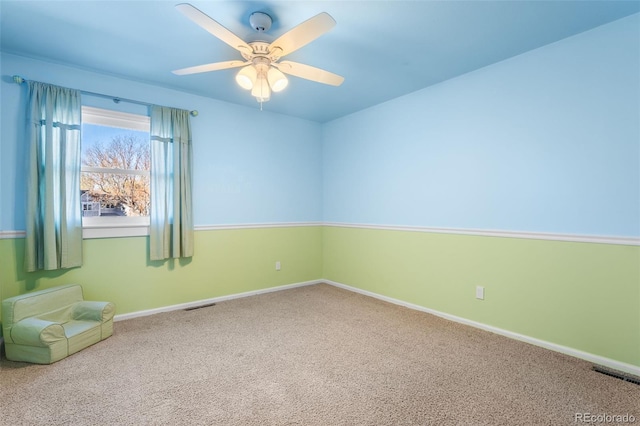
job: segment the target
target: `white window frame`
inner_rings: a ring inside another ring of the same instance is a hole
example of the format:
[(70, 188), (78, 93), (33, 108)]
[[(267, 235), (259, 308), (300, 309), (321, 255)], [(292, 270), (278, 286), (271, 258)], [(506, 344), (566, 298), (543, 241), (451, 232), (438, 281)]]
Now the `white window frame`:
[[(149, 235), (149, 217), (101, 217), (82, 217), (83, 239), (144, 236)], [(150, 117), (141, 115), (86, 106), (82, 106), (82, 123), (91, 124), (150, 132)], [(110, 169), (82, 166), (80, 172), (108, 172), (120, 174), (149, 175), (149, 171), (139, 171), (116, 169)]]

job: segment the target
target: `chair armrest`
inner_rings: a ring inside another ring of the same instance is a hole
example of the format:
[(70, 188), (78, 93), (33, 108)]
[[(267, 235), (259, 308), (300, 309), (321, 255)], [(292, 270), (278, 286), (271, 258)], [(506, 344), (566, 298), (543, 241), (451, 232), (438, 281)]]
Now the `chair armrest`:
[(35, 346), (39, 347), (49, 345), (58, 341), (66, 339), (64, 328), (60, 324), (53, 322), (44, 320), (34, 317), (30, 317), (22, 320), (13, 325), (10, 332), (13, 343), (22, 345)]
[(72, 316), (74, 320), (89, 320), (101, 322), (106, 322), (113, 318), (115, 311), (115, 305), (110, 302), (85, 301), (75, 303)]

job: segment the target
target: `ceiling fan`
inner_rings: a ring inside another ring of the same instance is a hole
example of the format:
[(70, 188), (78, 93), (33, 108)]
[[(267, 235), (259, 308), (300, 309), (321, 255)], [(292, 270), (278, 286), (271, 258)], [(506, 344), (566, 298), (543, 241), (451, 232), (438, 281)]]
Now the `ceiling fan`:
[[(279, 92), (289, 84), (285, 74), (329, 85), (338, 86), (344, 81), (343, 77), (321, 69), (300, 63), (289, 61), (280, 61), (281, 58), (299, 49), (327, 32), (335, 26), (336, 22), (329, 14), (323, 12), (305, 21), (282, 35), (272, 42), (256, 41), (246, 42), (216, 21), (190, 4), (184, 3), (175, 6), (181, 13), (201, 27), (233, 48), (239, 51), (244, 60), (234, 60), (194, 66), (173, 71), (175, 75), (186, 75), (242, 67), (236, 75), (236, 81), (244, 90), (251, 90), (251, 94), (261, 103), (269, 100), (272, 92)], [(255, 12), (250, 17), (250, 24), (259, 34), (268, 31), (271, 26), (272, 20), (270, 16), (261, 12)]]

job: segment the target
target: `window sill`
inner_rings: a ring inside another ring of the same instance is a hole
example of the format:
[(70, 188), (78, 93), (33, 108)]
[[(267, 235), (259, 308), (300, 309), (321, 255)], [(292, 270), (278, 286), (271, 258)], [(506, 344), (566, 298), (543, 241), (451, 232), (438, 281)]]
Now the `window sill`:
[(83, 226), (83, 239), (115, 238), (128, 237), (149, 236), (149, 226), (105, 226), (93, 227)]
[(120, 217), (116, 218), (106, 217), (97, 218), (89, 217), (83, 219), (83, 239), (111, 238), (149, 236), (149, 217)]

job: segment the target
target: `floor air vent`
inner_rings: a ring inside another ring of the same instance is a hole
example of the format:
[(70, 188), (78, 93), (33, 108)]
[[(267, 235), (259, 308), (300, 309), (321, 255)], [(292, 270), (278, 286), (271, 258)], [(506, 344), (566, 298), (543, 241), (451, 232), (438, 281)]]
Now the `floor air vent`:
[(208, 307), (215, 306), (215, 303), (208, 303), (210, 304), (205, 304), (197, 306), (186, 308), (183, 310), (188, 311), (199, 309)]
[(593, 370), (600, 373), (619, 379), (625, 381), (633, 383), (640, 386), (640, 378), (632, 375), (613, 370), (600, 366), (593, 366)]

